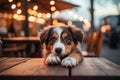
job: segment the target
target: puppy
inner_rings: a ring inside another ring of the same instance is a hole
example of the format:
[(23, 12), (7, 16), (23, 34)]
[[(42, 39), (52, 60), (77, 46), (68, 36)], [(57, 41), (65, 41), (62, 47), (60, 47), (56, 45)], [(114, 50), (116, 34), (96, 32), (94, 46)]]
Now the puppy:
[(75, 27), (67, 26), (50, 26), (52, 27), (47, 27), (47, 28), (40, 32), (40, 41), (42, 45), (43, 49), (42, 52), (46, 58), (45, 59), (45, 63), (48, 64), (57, 64), (61, 63), (61, 65), (67, 67), (71, 67), (75, 66), (84, 59), (83, 58), (83, 57), (81, 53), (80, 46), (81, 41), (82, 43), (83, 37), (84, 36), (82, 31), (79, 29)]

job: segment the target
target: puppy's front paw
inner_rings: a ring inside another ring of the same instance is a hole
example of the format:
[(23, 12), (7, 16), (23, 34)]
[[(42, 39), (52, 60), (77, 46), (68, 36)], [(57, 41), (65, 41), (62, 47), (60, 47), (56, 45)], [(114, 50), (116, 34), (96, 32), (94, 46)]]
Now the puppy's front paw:
[(67, 67), (72, 67), (77, 65), (77, 63), (76, 59), (75, 59), (71, 57), (65, 57), (67, 58), (63, 59), (61, 65)]
[(52, 54), (50, 54), (47, 58), (45, 62), (47, 64), (57, 64), (61, 62), (61, 59), (59, 57)]

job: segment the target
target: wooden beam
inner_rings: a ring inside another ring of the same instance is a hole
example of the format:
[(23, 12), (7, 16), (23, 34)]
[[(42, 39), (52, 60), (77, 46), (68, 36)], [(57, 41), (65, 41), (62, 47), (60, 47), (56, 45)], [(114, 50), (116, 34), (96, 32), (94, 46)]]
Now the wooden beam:
[(90, 0), (91, 8), (90, 7), (91, 19), (91, 31), (94, 31), (94, 0)]
[(23, 14), (25, 15), (25, 19), (24, 26), (25, 36), (28, 37), (29, 36), (29, 32), (28, 19), (28, 12), (27, 14), (28, 6), (28, 1), (26, 0), (22, 0), (23, 2)]

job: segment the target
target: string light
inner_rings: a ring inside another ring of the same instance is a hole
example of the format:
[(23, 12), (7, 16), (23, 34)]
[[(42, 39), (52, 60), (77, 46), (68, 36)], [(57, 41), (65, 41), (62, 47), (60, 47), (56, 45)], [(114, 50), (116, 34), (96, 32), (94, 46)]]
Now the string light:
[(82, 21), (85, 19), (83, 17), (79, 17), (79, 20)]
[(19, 8), (17, 11), (17, 14), (21, 14), (22, 12), (21, 8), (20, 10)]
[(14, 5), (13, 3), (11, 6), (12, 9), (15, 9), (16, 7), (15, 3)]
[(68, 12), (70, 13), (68, 14), (73, 15), (73, 12), (71, 11)]
[(77, 13), (76, 15), (75, 13), (73, 16), (74, 19), (77, 19), (78, 17)]
[(36, 21), (36, 17), (32, 16), (29, 16), (28, 19), (30, 22), (35, 22)]
[(53, 19), (53, 25), (56, 25), (58, 22), (59, 21), (55, 19), (54, 21)]
[(21, 6), (21, 2), (18, 2), (17, 5), (17, 7), (20, 7)]
[(46, 18), (46, 14), (44, 13), (42, 13), (42, 18)]
[(106, 32), (106, 28), (103, 26), (102, 25), (101, 30), (104, 34)]
[(72, 25), (72, 21), (68, 21), (67, 23), (70, 27)]
[(33, 10), (37, 10), (38, 8), (38, 6), (36, 4), (33, 8)]
[(38, 13), (38, 15), (37, 15), (39, 18), (42, 17), (42, 13)]
[(37, 18), (36, 21), (37, 23), (44, 24), (45, 22), (46, 21), (42, 18)]
[(50, 18), (51, 16), (50, 12), (49, 14), (48, 12), (46, 15), (46, 18)]
[(13, 2), (13, 0), (8, 0), (8, 2)]
[(15, 19), (17, 19), (18, 15), (19, 14), (14, 14), (13, 17)]
[(58, 15), (59, 15), (60, 12), (59, 11), (55, 11), (55, 14)]
[(51, 6), (51, 11), (55, 11), (56, 9), (56, 7), (55, 6)]
[(50, 3), (50, 5), (54, 5), (55, 3), (55, 1), (51, 0)]
[(23, 15), (18, 15), (17, 19), (15, 20), (25, 20), (25, 16)]

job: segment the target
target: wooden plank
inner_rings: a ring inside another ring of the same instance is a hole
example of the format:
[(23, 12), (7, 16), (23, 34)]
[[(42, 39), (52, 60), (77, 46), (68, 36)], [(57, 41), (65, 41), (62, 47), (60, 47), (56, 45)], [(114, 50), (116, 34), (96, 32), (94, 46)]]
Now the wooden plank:
[(0, 58), (0, 62), (4, 61), (5, 60), (9, 58), (7, 57), (3, 57), (5, 58)]
[(25, 77), (27, 77), (27, 79), (31, 79), (31, 78), (33, 79), (34, 77), (35, 80), (40, 78), (41, 79), (45, 80), (45, 79), (49, 80), (47, 79), (52, 80), (56, 80), (54, 79), (58, 80), (58, 78), (63, 80), (67, 80), (65, 79), (68, 78), (68, 73), (69, 73), (68, 69), (63, 67), (60, 65), (55, 65), (51, 66), (53, 65), (48, 65), (44, 64), (44, 59), (42, 58), (43, 59), (37, 58), (32, 58), (32, 59), (20, 64), (13, 67), (7, 70), (0, 73), (1, 76), (6, 76), (10, 77), (12, 76), (14, 77), (19, 76), (17, 77), (22, 76), (18, 79), (21, 79)]
[(4, 71), (12, 67), (17, 65), (30, 59), (31, 58), (9, 58), (7, 59), (3, 59), (0, 64), (0, 72)]
[(98, 59), (92, 60), (95, 62), (96, 66), (98, 66), (106, 75), (111, 76), (120, 76), (120, 66), (107, 60), (103, 58)]
[(106, 74), (98, 68), (91, 60), (91, 58), (84, 58), (83, 62), (79, 64), (74, 68), (72, 70), (72, 74), (71, 72), (72, 76), (98, 76), (98, 75), (102, 76)]
[(85, 58), (83, 62), (76, 67), (72, 69), (72, 73), (71, 74), (72, 78), (71, 76), (71, 80), (77, 80), (81, 79), (88, 80), (109, 80), (107, 79), (112, 80), (114, 79), (115, 80), (119, 79), (118, 80), (120, 79), (120, 69), (118, 65), (113, 65), (113, 63), (109, 62), (108, 64), (107, 61), (105, 63), (105, 59), (101, 58)]

